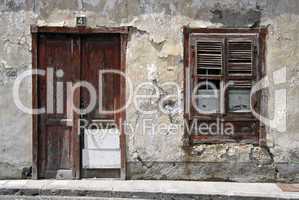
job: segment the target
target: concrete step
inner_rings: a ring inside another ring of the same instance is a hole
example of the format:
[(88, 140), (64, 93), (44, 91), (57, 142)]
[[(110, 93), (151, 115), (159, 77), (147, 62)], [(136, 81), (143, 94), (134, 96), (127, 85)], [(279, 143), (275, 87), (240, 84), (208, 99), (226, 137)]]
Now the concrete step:
[(109, 180), (37, 180), (10, 180), (6, 181), (0, 181), (0, 200), (3, 199), (53, 199), (57, 200), (64, 199), (92, 199), (123, 200), (132, 199), (139, 200), (143, 199), (184, 200), (198, 199), (203, 200), (256, 200), (299, 199), (299, 193), (295, 192), (285, 192), (280, 189), (277, 184), (271, 183), (242, 183), (220, 182), (206, 182), (184, 181), (131, 181)]

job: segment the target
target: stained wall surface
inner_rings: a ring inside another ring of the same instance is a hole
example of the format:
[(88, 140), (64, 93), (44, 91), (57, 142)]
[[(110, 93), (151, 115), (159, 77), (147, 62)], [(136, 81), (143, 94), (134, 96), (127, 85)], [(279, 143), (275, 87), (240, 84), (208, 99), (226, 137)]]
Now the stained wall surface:
[[(127, 76), (131, 78), (134, 87), (147, 80), (159, 87), (161, 97), (142, 103), (141, 108), (159, 111), (153, 114), (140, 113), (132, 103), (126, 111), (128, 122), (134, 127), (127, 129), (127, 145), (128, 179), (166, 179), (248, 181), (253, 182), (276, 181), (299, 181), (299, 25), (299, 2), (295, 0), (240, 0), (187, 0), (183, 1), (175, 0), (156, 1), (152, 0), (58, 0), (0, 0), (0, 69), (0, 139), (0, 179), (23, 178), (30, 174), (32, 142), (31, 116), (20, 111), (13, 102), (12, 87), (17, 75), (31, 67), (31, 45), (30, 24), (42, 26), (75, 26), (75, 17), (82, 14), (87, 15), (87, 22), (89, 27), (106, 26), (131, 26), (127, 51)], [(270, 83), (263, 105), (268, 111), (268, 117), (272, 118), (270, 123), (272, 128), (267, 128), (267, 148), (261, 148), (257, 146), (241, 144), (197, 145), (187, 151), (183, 147), (183, 96), (177, 98), (162, 106), (169, 111), (167, 115), (158, 108), (159, 101), (172, 90), (163, 83), (170, 81), (176, 82), (183, 91), (183, 25), (192, 27), (258, 27), (263, 26), (268, 28), (266, 59), (267, 76)], [(26, 105), (31, 105), (31, 80), (25, 80), (20, 90), (21, 98)], [(174, 134), (164, 130), (154, 129), (144, 129), (143, 122), (156, 124), (157, 128), (161, 123), (182, 128)], [(275, 130), (276, 125), (283, 123), (286, 118), (285, 130)], [(151, 95), (153, 90), (144, 90), (145, 94)], [(285, 92), (286, 98), (281, 97)]]

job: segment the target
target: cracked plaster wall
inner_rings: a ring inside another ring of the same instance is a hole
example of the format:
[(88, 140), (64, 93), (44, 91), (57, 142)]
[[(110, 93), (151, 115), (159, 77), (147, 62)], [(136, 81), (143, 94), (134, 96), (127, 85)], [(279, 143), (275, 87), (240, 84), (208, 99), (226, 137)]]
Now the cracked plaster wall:
[[(140, 126), (135, 130), (127, 130), (128, 177), (134, 179), (184, 179), (207, 180), (250, 181), (299, 181), (299, 122), (299, 94), (298, 89), (299, 79), (299, 3), (295, 0), (280, 1), (276, 0), (221, 0), (204, 1), (200, 0), (188, 0), (184, 1), (174, 0), (159, 1), (151, 0), (79, 0), (75, 1), (67, 0), (62, 1), (56, 0), (51, 1), (41, 0), (0, 0), (0, 47), (0, 92), (1, 96), (0, 105), (1, 113), (0, 140), (0, 178), (20, 178), (24, 168), (31, 166), (31, 117), (18, 110), (12, 100), (12, 85), (16, 75), (26, 69), (31, 68), (31, 47), (30, 24), (54, 26), (75, 26), (75, 16), (85, 14), (88, 20), (88, 26), (92, 27), (101, 26), (132, 26), (129, 39), (127, 53), (127, 74), (133, 81), (135, 87), (144, 81), (149, 81), (158, 86), (161, 93), (160, 97), (143, 103), (142, 107), (146, 109), (158, 109), (157, 104), (165, 94), (172, 93), (171, 88), (162, 85), (167, 81), (175, 81), (183, 89), (183, 51), (182, 26), (187, 25), (194, 27), (249, 27), (268, 26), (269, 32), (267, 39), (267, 52), (266, 57), (267, 73), (272, 81), (272, 72), (286, 66), (286, 81), (283, 86), (287, 89), (287, 105), (285, 110), (274, 111), (275, 92), (281, 85), (270, 85), (265, 105), (271, 114), (279, 117), (286, 113), (287, 120), (286, 131), (278, 132), (271, 129), (267, 129), (267, 140), (268, 148), (261, 148), (250, 145), (231, 144), (195, 146), (187, 151), (183, 149), (183, 131), (171, 135), (166, 131), (159, 133), (155, 130), (147, 130), (145, 134)], [(182, 105), (178, 99), (174, 99), (164, 106), (171, 112), (167, 115), (160, 112), (153, 114), (142, 114), (131, 105), (127, 110), (127, 118), (130, 123), (137, 124), (144, 119), (152, 120), (154, 124), (165, 123), (183, 127)], [(21, 87), (21, 97), (27, 105), (31, 105), (31, 83), (29, 79)], [(154, 92), (149, 89), (144, 92), (149, 95)]]

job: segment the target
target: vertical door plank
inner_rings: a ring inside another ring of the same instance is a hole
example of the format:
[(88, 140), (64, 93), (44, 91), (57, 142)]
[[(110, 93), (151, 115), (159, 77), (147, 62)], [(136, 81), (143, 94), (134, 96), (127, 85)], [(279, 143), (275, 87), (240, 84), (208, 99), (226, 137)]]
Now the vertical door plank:
[[(119, 121), (120, 133), (120, 138), (121, 158), (121, 179), (125, 180), (126, 178), (126, 171), (127, 167), (126, 156), (126, 136), (125, 131), (123, 125), (123, 123), (126, 119), (126, 115), (125, 110), (121, 112), (117, 118), (118, 123)], [(126, 67), (126, 55), (127, 43), (128, 35), (126, 34), (121, 34), (120, 39), (120, 68), (121, 72), (125, 73)], [(119, 82), (120, 88), (120, 92), (119, 99), (118, 108), (120, 108), (126, 104), (126, 80), (123, 79), (125, 78), (121, 78)]]
[[(33, 179), (37, 180), (38, 178), (39, 171), (38, 156), (38, 123), (39, 123), (38, 119), (38, 115), (34, 114), (32, 117), (32, 167), (32, 179)], [(38, 37), (37, 33), (32, 33), (32, 68), (33, 70), (37, 70), (38, 58), (38, 53), (37, 55), (38, 49)], [(37, 82), (38, 76), (33, 74), (32, 79), (32, 108), (34, 109), (38, 108), (38, 86)]]

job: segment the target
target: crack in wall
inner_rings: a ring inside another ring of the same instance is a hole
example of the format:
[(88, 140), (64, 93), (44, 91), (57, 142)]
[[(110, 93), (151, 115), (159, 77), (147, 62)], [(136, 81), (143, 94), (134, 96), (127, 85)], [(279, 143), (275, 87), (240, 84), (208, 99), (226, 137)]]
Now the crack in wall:
[(33, 13), (36, 13), (36, 0), (33, 0), (33, 5), (32, 9)]
[(269, 155), (271, 159), (272, 163), (274, 167), (275, 173), (275, 179), (278, 179), (279, 177), (279, 170), (275, 162), (275, 157), (273, 153), (271, 151), (269, 147), (265, 146), (266, 147), (263, 147), (267, 152)]

